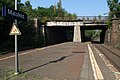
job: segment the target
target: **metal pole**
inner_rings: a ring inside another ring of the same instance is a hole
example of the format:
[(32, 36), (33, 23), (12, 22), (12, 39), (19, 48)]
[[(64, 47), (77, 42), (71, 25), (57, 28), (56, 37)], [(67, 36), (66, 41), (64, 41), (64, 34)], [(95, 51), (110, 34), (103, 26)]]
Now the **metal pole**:
[[(15, 75), (19, 74), (19, 62), (18, 57), (17, 44), (17, 35), (15, 35)], [(15, 0), (15, 10), (17, 10), (17, 0)], [(17, 19), (15, 19), (15, 23), (17, 27)]]
[(18, 57), (17, 44), (17, 35), (15, 35), (15, 75), (19, 74), (19, 64)]

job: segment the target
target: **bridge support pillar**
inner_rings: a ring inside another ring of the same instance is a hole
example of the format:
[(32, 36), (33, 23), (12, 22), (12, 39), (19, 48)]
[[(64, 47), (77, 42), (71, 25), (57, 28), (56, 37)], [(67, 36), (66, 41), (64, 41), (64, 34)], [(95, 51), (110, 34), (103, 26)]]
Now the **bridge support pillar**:
[(73, 42), (81, 42), (81, 35), (80, 26), (79, 25), (75, 25), (74, 27), (74, 31)]

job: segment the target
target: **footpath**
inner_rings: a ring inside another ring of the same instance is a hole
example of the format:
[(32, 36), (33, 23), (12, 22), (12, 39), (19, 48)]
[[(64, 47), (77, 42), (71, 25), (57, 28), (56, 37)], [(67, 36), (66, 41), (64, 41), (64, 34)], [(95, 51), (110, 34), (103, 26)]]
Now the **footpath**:
[(117, 49), (105, 44), (102, 44), (102, 46), (103, 46), (110, 51), (116, 55), (120, 57), (120, 50)]
[(91, 66), (89, 58), (88, 50), (87, 45), (88, 44), (76, 43), (68, 42), (70, 43), (64, 43), (57, 45), (49, 47), (43, 48), (39, 48), (32, 51), (28, 51), (23, 53), (20, 53), (19, 58), (20, 70), (21, 74), (17, 76), (14, 75), (14, 57), (7, 58), (3, 60), (1, 58), (0, 63), (0, 80), (94, 80), (93, 72)]

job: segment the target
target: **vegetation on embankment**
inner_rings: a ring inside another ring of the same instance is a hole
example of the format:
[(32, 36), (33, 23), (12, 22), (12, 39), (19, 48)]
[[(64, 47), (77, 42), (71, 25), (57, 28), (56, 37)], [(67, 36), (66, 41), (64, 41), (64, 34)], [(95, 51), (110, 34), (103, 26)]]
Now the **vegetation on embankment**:
[(108, 44), (114, 47), (115, 48), (119, 48), (120, 50), (120, 26), (119, 28), (120, 24), (120, 1), (118, 0), (107, 0), (108, 5), (109, 9), (109, 15), (108, 13), (109, 20), (107, 22), (108, 25), (107, 28), (108, 26), (107, 37), (105, 37), (109, 39), (105, 42)]
[[(18, 26), (21, 32), (21, 34), (22, 35), (18, 36), (18, 49), (26, 49), (31, 48), (44, 46), (44, 39), (41, 31), (40, 30), (39, 35), (36, 39), (36, 28), (34, 26), (34, 18), (40, 18), (40, 24), (44, 24), (46, 21), (48, 16), (49, 17), (63, 17), (67, 16), (73, 18), (77, 17), (76, 16), (76, 14), (72, 14), (67, 12), (64, 8), (62, 8), (61, 0), (56, 4), (58, 5), (52, 5), (49, 7), (48, 8), (42, 7), (39, 6), (39, 7), (33, 9), (31, 4), (30, 1), (27, 0), (25, 3), (21, 3), (21, 0), (18, 0), (18, 10), (23, 12), (27, 14), (28, 20), (26, 21), (19, 21), (18, 19)], [(0, 54), (3, 54), (9, 51), (14, 51), (14, 36), (10, 36), (9, 33), (11, 29), (12, 25), (14, 21), (15, 20), (8, 17), (2, 17), (2, 8), (3, 4), (8, 6), (9, 7), (14, 9), (14, 0), (1, 0), (0, 3)]]

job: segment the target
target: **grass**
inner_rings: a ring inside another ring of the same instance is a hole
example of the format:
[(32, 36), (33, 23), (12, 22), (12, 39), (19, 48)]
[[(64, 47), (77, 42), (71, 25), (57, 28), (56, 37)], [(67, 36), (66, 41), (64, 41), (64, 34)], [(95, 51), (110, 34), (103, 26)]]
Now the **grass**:
[(0, 77), (1, 77), (0, 80), (30, 80), (28, 79), (37, 80), (43, 80), (42, 77), (41, 77), (37, 75), (24, 73), (21, 73), (17, 75), (14, 75), (14, 72), (16, 71), (12, 70), (6, 70), (2, 71), (2, 73)]
[[(46, 77), (42, 77), (38, 75), (34, 74), (24, 73), (22, 73), (22, 68), (20, 71), (21, 73), (17, 75), (14, 75), (14, 72), (16, 72), (12, 69), (7, 69), (9, 68), (5, 69), (0, 69), (0, 80), (52, 80), (54, 79), (50, 79)], [(56, 80), (55, 78), (54, 80)]]

